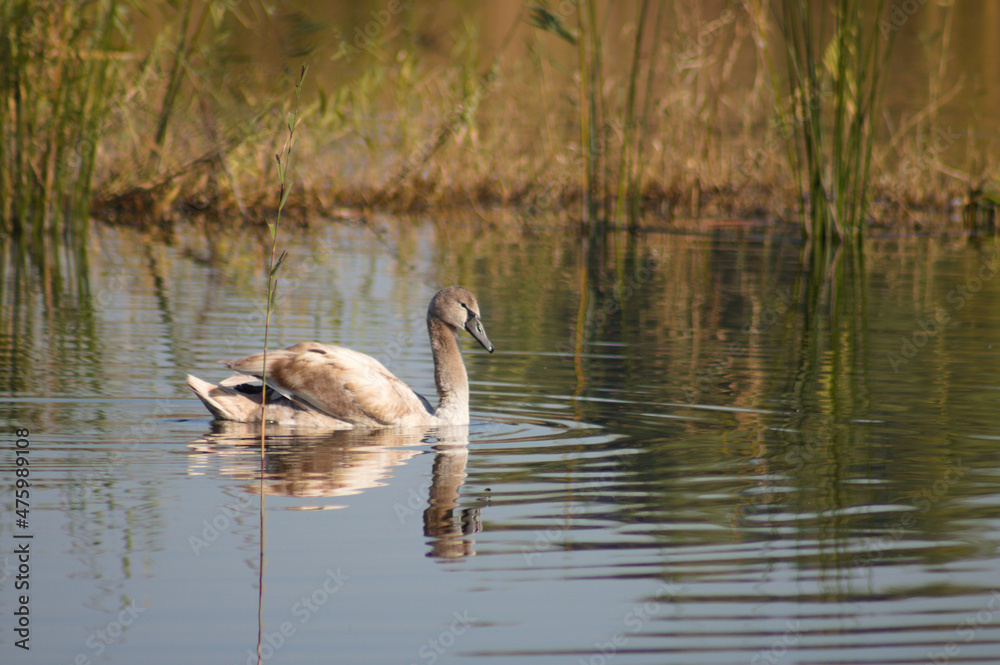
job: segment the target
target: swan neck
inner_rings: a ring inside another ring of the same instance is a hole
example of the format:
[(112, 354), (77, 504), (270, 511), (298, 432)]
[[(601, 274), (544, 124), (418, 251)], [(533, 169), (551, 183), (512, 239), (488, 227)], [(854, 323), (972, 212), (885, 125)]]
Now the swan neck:
[(457, 339), (457, 334), (452, 328), (436, 317), (428, 316), (428, 327), (435, 369), (435, 381), (439, 397), (439, 404), (434, 415), (444, 424), (469, 424), (468, 408), (469, 390), (467, 374), (462, 358)]

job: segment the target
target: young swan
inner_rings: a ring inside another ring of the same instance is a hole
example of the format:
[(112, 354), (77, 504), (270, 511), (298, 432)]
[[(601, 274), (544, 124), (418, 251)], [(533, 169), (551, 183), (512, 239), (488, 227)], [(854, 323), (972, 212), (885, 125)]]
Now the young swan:
[[(277, 351), (267, 353), (267, 421), (333, 429), (369, 427), (464, 425), (469, 423), (469, 384), (457, 339), (460, 329), (466, 330), (491, 354), (494, 349), (484, 331), (476, 298), (463, 287), (451, 286), (438, 292), (429, 303), (427, 322), (433, 355), (439, 403), (437, 410), (371, 356), (339, 346), (305, 342)], [(188, 385), (217, 419), (244, 422), (260, 422), (262, 415), (260, 380), (264, 373), (264, 354), (254, 354), (222, 364), (239, 373), (215, 386), (191, 375), (187, 377)]]

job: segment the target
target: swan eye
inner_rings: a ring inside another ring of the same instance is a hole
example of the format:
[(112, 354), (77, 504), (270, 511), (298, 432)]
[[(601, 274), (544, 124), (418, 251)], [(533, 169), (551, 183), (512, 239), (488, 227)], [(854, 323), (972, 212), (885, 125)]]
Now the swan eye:
[(478, 315), (464, 302), (460, 302), (461, 306), (466, 310), (466, 318), (467, 322), (475, 319)]

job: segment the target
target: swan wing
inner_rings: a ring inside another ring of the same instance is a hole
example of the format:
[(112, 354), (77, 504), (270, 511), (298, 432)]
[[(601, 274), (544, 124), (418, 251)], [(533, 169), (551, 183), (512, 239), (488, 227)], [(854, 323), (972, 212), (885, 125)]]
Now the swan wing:
[[(382, 426), (420, 424), (429, 424), (431, 416), (424, 400), (380, 363), (370, 356), (344, 347), (308, 342), (303, 342), (279, 351), (267, 352), (267, 382), (294, 400), (300, 400), (333, 417), (360, 426)], [(264, 373), (264, 354), (254, 354), (225, 364), (235, 371), (261, 378)]]

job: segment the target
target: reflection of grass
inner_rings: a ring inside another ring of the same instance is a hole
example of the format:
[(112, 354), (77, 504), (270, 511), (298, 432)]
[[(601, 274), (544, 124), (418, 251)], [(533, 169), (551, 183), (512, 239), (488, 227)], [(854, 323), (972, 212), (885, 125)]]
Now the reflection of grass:
[[(728, 6), (718, 16), (701, 6), (684, 3), (537, 2), (496, 28), (473, 19), (456, 20), (448, 38), (429, 50), (422, 45), (428, 19), (418, 3), (398, 13), (358, 52), (311, 55), (315, 81), (303, 93), (302, 125), (296, 147), (303, 168), (297, 179), (298, 200), (284, 211), (292, 215), (334, 213), (344, 207), (416, 210), (444, 206), (505, 206), (521, 211), (521, 225), (538, 225), (550, 217), (579, 217), (593, 228), (636, 222), (651, 211), (663, 214), (782, 216), (800, 194), (790, 175), (795, 157), (780, 148), (788, 132), (820, 127), (810, 151), (839, 136), (845, 149), (831, 162), (802, 156), (811, 202), (828, 193), (831, 224), (818, 234), (856, 227), (861, 217), (848, 211), (853, 202), (873, 201), (870, 214), (889, 216), (908, 203), (944, 207), (951, 198), (967, 197), (989, 207), (999, 172), (995, 150), (971, 161), (966, 155), (975, 148), (965, 139), (935, 161), (926, 160), (919, 143), (896, 134), (877, 151), (880, 179), (870, 197), (859, 196), (872, 139), (873, 79), (861, 79), (848, 57), (867, 61), (872, 49), (846, 28), (799, 73), (841, 96), (822, 116), (774, 123), (775, 91), (768, 84), (764, 44), (783, 39), (767, 26), (768, 10), (753, 3)], [(231, 57), (237, 32), (293, 33), (296, 58), (313, 43), (342, 44), (333, 34), (356, 35), (355, 25), (319, 22), (249, 14), (246, 2), (207, 17), (199, 3), (164, 4), (154, 16), (163, 26), (146, 51), (127, 38), (138, 20), (131, 6), (105, 0), (87, 5), (91, 13), (117, 6), (120, 30), (49, 33), (55, 23), (40, 22), (37, 35), (7, 35), (9, 44), (83, 43), (79, 58), (26, 59), (29, 51), (5, 50), (4, 110), (21, 109), (2, 116), (7, 141), (0, 142), (0, 202), (9, 228), (25, 215), (66, 209), (66, 196), (110, 219), (146, 222), (187, 218), (210, 220), (233, 216), (257, 219), (274, 207), (271, 192), (275, 166), (270, 147), (283, 130), (276, 91), (286, 78)], [(53, 167), (73, 155), (81, 136), (94, 139), (87, 162), (61, 174)], [(907, 157), (924, 170), (890, 168)], [(928, 187), (929, 175), (949, 174), (940, 186)], [(71, 103), (55, 114), (58, 93)], [(7, 13), (22, 4), (1, 0)]]

